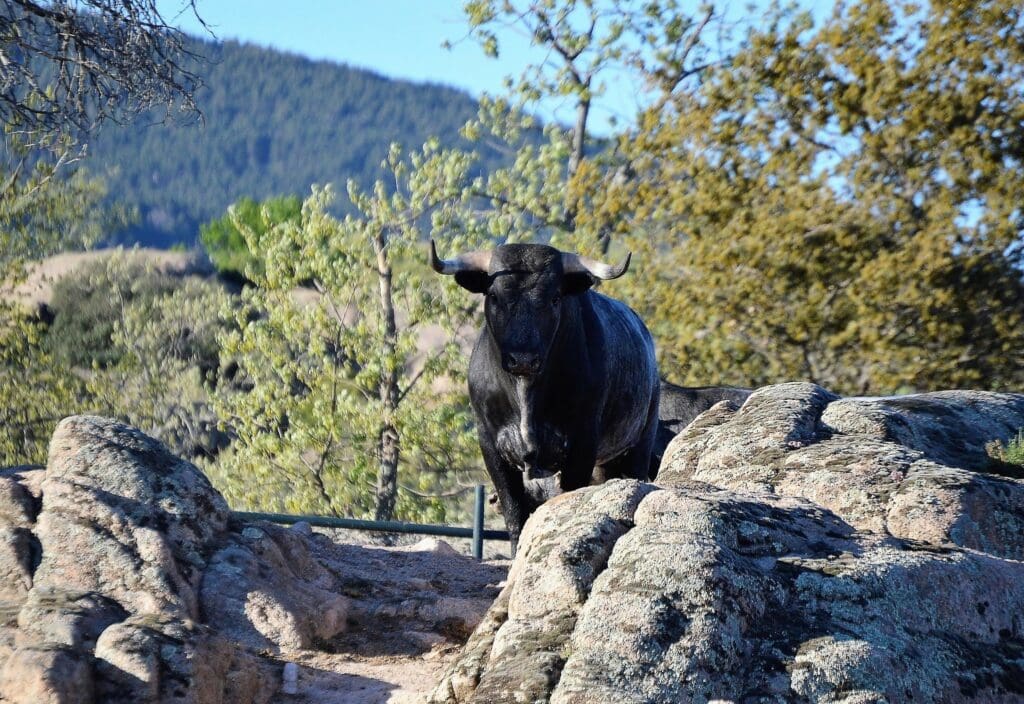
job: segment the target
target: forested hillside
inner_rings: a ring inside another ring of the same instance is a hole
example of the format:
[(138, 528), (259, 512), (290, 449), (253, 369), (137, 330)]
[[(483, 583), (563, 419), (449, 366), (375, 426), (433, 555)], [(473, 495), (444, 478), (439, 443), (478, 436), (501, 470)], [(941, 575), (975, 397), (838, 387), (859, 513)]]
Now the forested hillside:
[[(88, 170), (106, 178), (112, 200), (139, 207), (140, 221), (118, 241), (165, 247), (196, 242), (199, 224), (224, 213), (226, 207), (244, 195), (258, 199), (281, 194), (307, 195), (311, 183), (335, 182), (343, 193), (345, 181), (352, 177), (365, 186), (381, 174), (379, 166), (393, 140), (415, 148), (434, 135), (449, 145), (458, 142), (458, 129), (476, 113), (476, 102), (468, 95), (452, 88), (392, 80), (367, 71), (234, 42), (197, 42), (196, 51), (209, 59), (198, 70), (207, 82), (196, 98), (205, 118), (203, 125), (155, 125), (145, 119), (130, 127), (110, 126), (89, 144)], [(483, 157), (484, 165), (495, 158), (493, 154)]]

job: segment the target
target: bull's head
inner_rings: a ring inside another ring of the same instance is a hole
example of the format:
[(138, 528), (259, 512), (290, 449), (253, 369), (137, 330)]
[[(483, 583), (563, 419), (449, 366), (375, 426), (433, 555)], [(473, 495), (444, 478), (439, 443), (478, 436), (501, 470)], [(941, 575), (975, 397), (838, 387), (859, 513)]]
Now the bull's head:
[(563, 309), (563, 298), (578, 295), (586, 291), (598, 280), (614, 279), (625, 273), (629, 266), (630, 254), (616, 267), (543, 245), (529, 244), (502, 245), (491, 251), (473, 251), (446, 261), (438, 258), (435, 245), (431, 240), (431, 264), (435, 271), (445, 275), (453, 275), (458, 284), (471, 292), (485, 294), (485, 314), (487, 327), (501, 353), (501, 365), (506, 372), (521, 377), (536, 376), (543, 368), (558, 329)]

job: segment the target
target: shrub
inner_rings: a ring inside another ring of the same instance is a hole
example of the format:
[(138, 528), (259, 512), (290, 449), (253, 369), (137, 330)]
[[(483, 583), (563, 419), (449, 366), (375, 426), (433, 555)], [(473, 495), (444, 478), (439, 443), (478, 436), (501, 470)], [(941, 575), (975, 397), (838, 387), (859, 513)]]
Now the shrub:
[(246, 243), (246, 237), (257, 239), (276, 225), (289, 222), (298, 222), (303, 202), (296, 196), (281, 196), (259, 203), (249, 198), (243, 198), (229, 208), (225, 215), (200, 227), (200, 239), (211, 261), (219, 272), (233, 278), (252, 279), (263, 273), (263, 263), (261, 257), (254, 255)]
[(132, 302), (150, 300), (171, 292), (177, 283), (174, 277), (156, 270), (141, 254), (132, 252), (87, 263), (61, 277), (54, 285), (50, 307), (53, 312), (53, 321), (45, 337), (44, 348), (58, 360), (72, 367), (106, 367), (119, 361), (122, 352), (111, 342), (115, 325)]
[(990, 457), (1004, 463), (1014, 465), (1024, 466), (1024, 429), (1020, 429), (1015, 437), (1010, 439), (1006, 444), (998, 440), (993, 441), (987, 444), (986, 448)]
[[(210, 404), (210, 389), (216, 382), (220, 350), (216, 337), (226, 329), (230, 298), (218, 283), (193, 277), (179, 281), (178, 286), (166, 294), (137, 296), (125, 305), (122, 314), (114, 323), (111, 339), (112, 356), (118, 360), (102, 369), (98, 368), (89, 376), (88, 389), (101, 412), (120, 418), (163, 441), (177, 454), (190, 458), (213, 456), (227, 444), (228, 436), (217, 430), (217, 421)], [(109, 265), (116, 279), (132, 266), (113, 258)]]

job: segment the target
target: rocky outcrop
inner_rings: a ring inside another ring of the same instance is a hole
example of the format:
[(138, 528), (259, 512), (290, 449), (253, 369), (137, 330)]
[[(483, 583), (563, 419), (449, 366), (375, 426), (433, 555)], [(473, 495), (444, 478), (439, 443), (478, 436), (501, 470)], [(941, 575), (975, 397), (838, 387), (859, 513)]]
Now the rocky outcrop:
[(775, 702), (1024, 702), (1024, 504), (1024, 486), (1015, 469), (990, 460), (984, 444), (1013, 436), (1024, 423), (1024, 395), (954, 392), (885, 399), (843, 399), (810, 384), (788, 384), (756, 390), (741, 406), (725, 401), (698, 417), (668, 448), (656, 486), (620, 480), (560, 496), (544, 504), (528, 522), (507, 585), (432, 696), (432, 702)]
[(200, 622), (199, 589), (203, 572), (225, 536), (229, 514), (224, 500), (194, 466), (171, 455), (161, 444), (137, 431), (105, 418), (73, 417), (60, 422), (51, 442), (48, 464), (39, 486), (41, 497), (31, 496), (30, 484), (5, 476), (14, 487), (4, 492), (8, 507), (18, 505), (22, 510), (1, 512), (12, 529), (28, 532), (31, 549), (14, 551), (31, 564), (16, 580), (8, 568), (4, 594), (10, 612), (17, 612), (11, 651), (0, 675), (0, 697), (9, 702), (267, 702), (274, 691), (274, 676), (264, 663)]
[(658, 481), (662, 486), (689, 480), (703, 481), (728, 489), (769, 491), (782, 495), (804, 497), (836, 513), (855, 528), (933, 544), (952, 544), (1018, 560), (1024, 559), (1024, 469), (997, 461), (987, 454), (985, 444), (1013, 437), (1024, 424), (1024, 395), (958, 391), (872, 399), (841, 399), (813, 384), (786, 384), (759, 389), (740, 407), (722, 403), (701, 417), (676, 437), (666, 451)]
[(24, 704), (143, 704), (150, 702), (189, 704), (264, 704), (278, 692), (284, 662), (316, 649), (343, 650), (367, 630), (379, 637), (389, 619), (400, 620), (405, 630), (391, 629), (389, 638), (420, 642), (421, 649), (463, 638), (474, 628), (497, 592), (498, 573), (467, 569), (477, 563), (457, 555), (435, 562), (438, 586), (464, 581), (459, 591), (479, 593), (474, 599), (452, 599), (430, 584), (412, 585), (398, 582), (404, 566), (427, 556), (341, 545), (300, 525), (289, 529), (262, 522), (234, 522), (223, 499), (195, 466), (170, 454), (160, 443), (129, 427), (109, 419), (81, 416), (62, 420), (52, 438), (47, 468), (0, 473), (0, 701)]

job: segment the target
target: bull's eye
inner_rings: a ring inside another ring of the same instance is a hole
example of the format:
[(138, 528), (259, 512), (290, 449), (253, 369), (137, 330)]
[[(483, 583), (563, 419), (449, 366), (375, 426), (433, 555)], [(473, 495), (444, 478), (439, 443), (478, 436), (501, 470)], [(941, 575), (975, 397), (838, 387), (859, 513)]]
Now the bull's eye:
[(562, 298), (558, 295), (556, 295), (551, 299), (551, 303), (552, 307), (557, 307), (560, 303)]

